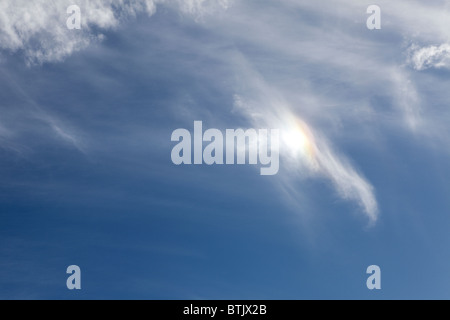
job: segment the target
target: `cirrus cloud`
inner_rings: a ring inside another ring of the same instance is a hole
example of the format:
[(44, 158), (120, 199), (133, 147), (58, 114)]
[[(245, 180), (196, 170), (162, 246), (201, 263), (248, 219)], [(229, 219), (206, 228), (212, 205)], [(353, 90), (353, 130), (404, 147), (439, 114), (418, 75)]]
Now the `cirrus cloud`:
[(69, 16), (66, 11), (68, 7), (74, 4), (71, 0), (52, 1), (40, 0), (35, 1), (19, 0), (5, 0), (0, 3), (0, 49), (12, 52), (21, 52), (28, 64), (41, 64), (47, 62), (60, 61), (75, 52), (86, 48), (90, 43), (101, 41), (104, 37), (103, 32), (118, 27), (125, 18), (134, 16), (138, 14), (145, 13), (151, 16), (155, 13), (158, 4), (177, 8), (180, 12), (194, 16), (196, 19), (219, 8), (226, 8), (230, 5), (228, 0), (191, 0), (187, 1), (175, 0), (139, 0), (135, 1), (121, 0), (79, 0), (75, 3), (81, 8), (82, 30), (67, 30), (66, 21)]

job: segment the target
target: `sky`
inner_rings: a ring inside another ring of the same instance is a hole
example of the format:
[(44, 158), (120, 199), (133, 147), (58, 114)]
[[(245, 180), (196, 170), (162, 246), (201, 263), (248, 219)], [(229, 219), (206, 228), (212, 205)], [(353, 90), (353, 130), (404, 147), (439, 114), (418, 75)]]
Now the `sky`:
[[(0, 299), (413, 299), (450, 299), (450, 140), (448, 87), (450, 83), (450, 5), (446, 0), (419, 1), (415, 0), (379, 1), (324, 0), (319, 3), (303, 0), (58, 0), (0, 0)], [(257, 165), (176, 165), (171, 161), (172, 132), (181, 127), (193, 132), (194, 121), (202, 121), (204, 129), (279, 129), (281, 136), (279, 174), (263, 177)], [(81, 290), (68, 290), (66, 268), (72, 264), (81, 268)], [(381, 268), (381, 290), (368, 290), (366, 269), (373, 264)], [(381, 30), (367, 29), (368, 7), (375, 4), (381, 8)], [(68, 6), (77, 5), (81, 11), (81, 30), (67, 28)]]

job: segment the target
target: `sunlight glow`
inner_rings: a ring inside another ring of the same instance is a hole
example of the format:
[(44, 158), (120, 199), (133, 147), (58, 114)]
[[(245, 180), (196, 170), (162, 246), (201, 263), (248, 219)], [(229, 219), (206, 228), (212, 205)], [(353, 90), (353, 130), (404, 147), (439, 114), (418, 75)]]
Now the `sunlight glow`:
[(298, 121), (293, 121), (295, 122), (283, 131), (282, 136), (283, 142), (288, 149), (294, 157), (301, 156), (309, 158), (311, 160), (313, 159), (315, 154), (314, 149), (314, 140), (312, 135), (306, 126), (302, 123)]

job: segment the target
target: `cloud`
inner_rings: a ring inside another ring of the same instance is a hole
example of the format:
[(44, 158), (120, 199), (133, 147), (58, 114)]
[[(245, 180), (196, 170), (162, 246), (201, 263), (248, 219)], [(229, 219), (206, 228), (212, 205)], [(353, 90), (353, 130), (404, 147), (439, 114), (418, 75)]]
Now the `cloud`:
[[(101, 41), (103, 32), (117, 30), (128, 18), (141, 14), (152, 15), (163, 7), (202, 22), (193, 28), (179, 28), (180, 24), (154, 24), (140, 20), (142, 24), (153, 28), (127, 28), (126, 32), (144, 32), (137, 39), (150, 35), (161, 40), (162, 46), (155, 49), (156, 40), (151, 44), (138, 46), (140, 53), (134, 53), (144, 65), (151, 58), (146, 50), (153, 52), (170, 48), (170, 58), (180, 61), (177, 68), (193, 77), (205, 80), (223, 94), (236, 93), (235, 109), (255, 126), (287, 127), (292, 129), (292, 136), (286, 138), (287, 143), (303, 136), (297, 129), (302, 128), (311, 137), (310, 149), (315, 151), (313, 158), (301, 154), (301, 148), (294, 148), (287, 160), (296, 175), (284, 178), (283, 185), (295, 198), (299, 193), (294, 187), (296, 179), (308, 176), (326, 178), (341, 197), (358, 203), (369, 218), (374, 221), (379, 213), (373, 185), (357, 168), (364, 172), (364, 163), (354, 163), (339, 144), (356, 146), (381, 144), (391, 132), (402, 133), (409, 138), (412, 132), (430, 139), (448, 136), (447, 112), (443, 107), (440, 115), (433, 114), (434, 108), (425, 108), (422, 104), (430, 99), (431, 93), (448, 84), (423, 78), (405, 65), (405, 55), (410, 43), (422, 44), (410, 50), (409, 63), (417, 70), (448, 67), (449, 45), (423, 46), (432, 43), (446, 43), (450, 35), (448, 27), (448, 8), (436, 2), (402, 1), (379, 1), (382, 12), (382, 30), (373, 32), (366, 29), (367, 8), (371, 1), (327, 0), (322, 6), (307, 0), (254, 1), (170, 0), (135, 1), (111, 0), (78, 2), (82, 10), (83, 28), (79, 31), (67, 30), (65, 22), (67, 18), (66, 8), (72, 1), (20, 1), (3, 1), (0, 5), (0, 46), (5, 50), (22, 54), (29, 63), (59, 61), (94, 42)], [(212, 107), (176, 100), (176, 105), (188, 115), (196, 112), (197, 118), (208, 113), (216, 115)], [(81, 138), (58, 121), (56, 127), (50, 124), (53, 132), (68, 142)], [(203, 64), (187, 59), (186, 52), (197, 57)], [(440, 105), (445, 106), (449, 99), (439, 94)], [(169, 63), (160, 63), (165, 73), (169, 72)], [(248, 68), (236, 56), (252, 63)], [(219, 16), (218, 10), (228, 9), (227, 14)], [(110, 49), (99, 48), (99, 55)], [(36, 12), (28, 18), (26, 12)], [(229, 90), (234, 84), (237, 90)], [(431, 138), (430, 127), (435, 135)], [(134, 41), (131, 33), (129, 43)]]
[(297, 190), (295, 186), (298, 181), (307, 178), (325, 178), (333, 185), (338, 195), (344, 199), (356, 202), (372, 223), (376, 222), (378, 215), (378, 206), (373, 186), (355, 169), (348, 159), (334, 151), (329, 142), (319, 130), (313, 129), (283, 97), (277, 89), (269, 84), (247, 64), (240, 64), (241, 76), (247, 85), (246, 96), (236, 95), (235, 100), (235, 111), (239, 112), (249, 119), (253, 126), (257, 128), (275, 128), (280, 129), (281, 141), (281, 148), (280, 153), (286, 167), (280, 178), (281, 187), (292, 200), (294, 207), (301, 206), (297, 199), (301, 199), (302, 190)]
[[(75, 125), (71, 124), (66, 119), (62, 119), (49, 110), (46, 106), (40, 105), (19, 83), (17, 77), (5, 71), (0, 69), (0, 73), (5, 80), (4, 87), (9, 94), (0, 107), (3, 115), (2, 123), (0, 123), (0, 148), (8, 149), (17, 153), (23, 156), (29, 148), (30, 142), (25, 138), (28, 132), (32, 132), (34, 137), (44, 137), (47, 139), (56, 139), (76, 149), (87, 156), (87, 145)], [(11, 101), (15, 101), (13, 105)]]
[(280, 128), (282, 139), (281, 155), (284, 159), (287, 166), (281, 178), (282, 189), (288, 193), (289, 198), (293, 200), (295, 207), (302, 205), (298, 200), (302, 191), (295, 188), (296, 183), (306, 177), (313, 178), (325, 178), (331, 182), (340, 197), (344, 199), (356, 202), (372, 223), (378, 219), (378, 206), (373, 187), (361, 174), (357, 172), (349, 161), (343, 156), (333, 151), (328, 142), (319, 135), (313, 134), (313, 130), (297, 115), (288, 109), (281, 110), (278, 102), (276, 108), (282, 113), (275, 119), (268, 117), (264, 119), (254, 117), (251, 112), (246, 114), (256, 127), (262, 128), (266, 127), (275, 128)]
[(421, 47), (413, 46), (410, 50), (410, 55), (409, 62), (416, 70), (420, 71), (425, 70), (431, 68), (442, 69), (440, 68), (450, 69), (450, 44), (445, 43), (439, 46), (435, 46)]
[(57, 119), (46, 114), (42, 114), (39, 118), (45, 122), (53, 131), (57, 136), (74, 147), (80, 152), (87, 155), (86, 149), (83, 142), (81, 140), (76, 134), (72, 132), (64, 126), (59, 123)]
[(168, 6), (175, 7), (183, 13), (192, 15), (198, 18), (219, 8), (227, 8), (230, 3), (226, 0), (138, 0), (134, 1), (122, 0), (79, 0), (75, 3), (81, 8), (82, 30), (69, 30), (66, 25), (66, 21), (70, 15), (66, 13), (68, 6), (75, 4), (70, 0), (49, 1), (45, 0), (30, 1), (26, 0), (2, 0), (0, 4), (0, 49), (12, 52), (21, 52), (28, 64), (41, 64), (47, 62), (60, 61), (75, 52), (86, 48), (90, 43), (101, 41), (104, 37), (102, 32), (118, 27), (125, 18), (142, 13), (153, 15), (158, 4), (163, 4)]

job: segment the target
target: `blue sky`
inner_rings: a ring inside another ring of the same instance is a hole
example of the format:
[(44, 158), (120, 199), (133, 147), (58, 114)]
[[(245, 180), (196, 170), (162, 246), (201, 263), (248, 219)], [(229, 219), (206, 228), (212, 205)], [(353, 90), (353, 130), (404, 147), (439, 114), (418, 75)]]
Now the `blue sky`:
[[(368, 1), (327, 0), (320, 3), (298, 0), (266, 1), (256, 0), (64, 1), (2, 1), (0, 7), (0, 299), (443, 299), (449, 299), (450, 275), (449, 133), (448, 122), (450, 59), (449, 5), (444, 1), (378, 1), (382, 14), (382, 30), (369, 31), (366, 26)], [(171, 160), (171, 133), (181, 127), (192, 131), (195, 120), (201, 120), (206, 128), (279, 128), (285, 136), (298, 138), (297, 124), (303, 141), (282, 140), (280, 171), (277, 176), (261, 176), (253, 166), (175, 166)], [(366, 267), (379, 264), (382, 272), (382, 291), (371, 291), (366, 288)], [(82, 270), (82, 291), (69, 291), (66, 287), (66, 267), (75, 264)], [(73, 3), (81, 6), (82, 30), (68, 30), (66, 8)]]

